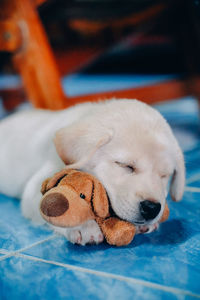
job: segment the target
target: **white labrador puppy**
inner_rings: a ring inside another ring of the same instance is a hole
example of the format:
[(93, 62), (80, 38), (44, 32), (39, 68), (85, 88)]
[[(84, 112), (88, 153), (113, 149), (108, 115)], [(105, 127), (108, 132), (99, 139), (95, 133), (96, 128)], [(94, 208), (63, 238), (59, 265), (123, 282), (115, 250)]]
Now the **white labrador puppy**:
[[(160, 113), (151, 107), (139, 101), (122, 99), (123, 100), (111, 100), (103, 102), (80, 104), (69, 109), (54, 112), (46, 110), (33, 110), (18, 113), (0, 122), (0, 192), (22, 199), (21, 206), (24, 216), (38, 223), (43, 223), (39, 210), (39, 204), (41, 197), (40, 188), (43, 180), (66, 166), (81, 169), (96, 176), (106, 188), (112, 208), (118, 216), (135, 224), (142, 231), (146, 230), (151, 231), (157, 227), (157, 223), (163, 212), (166, 199), (168, 182), (171, 177), (170, 190), (171, 197), (175, 201), (181, 200), (184, 190), (185, 172), (183, 154), (169, 126)], [(66, 236), (67, 239), (74, 243), (85, 244), (91, 242), (100, 243), (103, 237), (96, 221), (89, 221), (81, 226), (74, 228), (57, 228), (57, 231)]]

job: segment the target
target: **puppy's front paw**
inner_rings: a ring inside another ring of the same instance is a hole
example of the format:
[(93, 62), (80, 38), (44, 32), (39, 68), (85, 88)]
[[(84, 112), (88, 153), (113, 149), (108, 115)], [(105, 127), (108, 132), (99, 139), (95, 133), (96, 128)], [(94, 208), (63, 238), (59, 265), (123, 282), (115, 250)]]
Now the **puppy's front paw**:
[(159, 227), (159, 223), (156, 223), (151, 225), (147, 225), (137, 226), (136, 229), (136, 234), (145, 234), (150, 233), (158, 229)]
[(67, 238), (67, 240), (74, 244), (84, 245), (89, 244), (98, 244), (104, 241), (104, 237), (98, 225), (94, 220), (91, 220), (80, 226), (73, 228), (62, 228), (53, 226), (54, 230), (58, 233), (62, 234), (63, 235)]
[(76, 244), (81, 244), (82, 240), (82, 238), (81, 231), (79, 230), (69, 230), (68, 232), (68, 229), (65, 235), (65, 236), (71, 243)]
[(80, 228), (81, 237), (81, 241), (79, 244), (83, 245), (90, 244), (98, 244), (104, 241), (104, 237), (98, 225), (94, 220), (91, 220), (87, 222)]

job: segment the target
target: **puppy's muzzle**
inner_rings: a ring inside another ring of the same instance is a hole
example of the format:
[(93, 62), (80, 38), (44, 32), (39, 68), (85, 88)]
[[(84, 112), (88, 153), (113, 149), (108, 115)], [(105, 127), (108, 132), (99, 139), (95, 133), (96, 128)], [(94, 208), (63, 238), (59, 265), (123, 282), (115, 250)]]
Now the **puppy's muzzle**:
[(149, 200), (145, 200), (141, 202), (140, 203), (140, 213), (143, 218), (147, 221), (152, 220), (157, 217), (161, 209), (161, 205), (160, 203)]

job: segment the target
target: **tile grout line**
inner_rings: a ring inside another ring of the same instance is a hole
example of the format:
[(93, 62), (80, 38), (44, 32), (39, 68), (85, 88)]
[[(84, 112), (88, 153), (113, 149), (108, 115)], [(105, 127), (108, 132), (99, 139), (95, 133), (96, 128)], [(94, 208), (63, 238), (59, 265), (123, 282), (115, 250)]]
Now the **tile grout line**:
[(89, 268), (80, 267), (68, 264), (43, 259), (32, 256), (18, 252), (13, 255), (16, 257), (20, 257), (26, 259), (53, 265), (61, 267), (74, 271), (78, 271), (84, 273), (92, 274), (92, 275), (104, 277), (118, 280), (134, 284), (139, 284), (143, 286), (162, 291), (180, 295), (180, 294), (189, 296), (200, 299), (200, 294), (196, 294), (191, 292), (190, 291), (172, 287), (170, 287), (144, 280), (115, 274), (96, 270), (88, 269)]
[(200, 188), (198, 187), (187, 186), (183, 189), (187, 192), (195, 192), (193, 193), (197, 192), (195, 193), (200, 193)]
[(197, 180), (200, 180), (200, 173), (196, 173), (198, 174), (195, 174), (186, 180), (186, 184), (192, 183), (193, 182)]
[(31, 249), (31, 248), (41, 244), (44, 242), (48, 241), (55, 238), (56, 237), (58, 236), (54, 234), (55, 235), (52, 235), (49, 237), (43, 240), (41, 240), (30, 245), (23, 248), (17, 249), (19, 250), (9, 251), (5, 250), (5, 252), (7, 251), (8, 253), (4, 255), (1, 258), (0, 256), (0, 261), (1, 261), (17, 254), (26, 250)]
[(4, 249), (0, 249), (0, 254), (1, 254), (5, 255), (9, 253), (10, 252)]
[[(131, 283), (134, 283), (142, 285), (147, 287), (177, 294), (181, 294), (191, 296), (196, 298), (200, 298), (200, 295), (196, 294), (193, 293), (189, 291), (171, 287), (169, 287), (139, 279), (108, 273), (100, 271), (96, 271), (91, 269), (84, 268), (62, 263), (56, 262), (49, 260), (42, 259), (24, 254), (20, 253), (26, 250), (50, 240), (56, 237), (58, 235), (52, 235), (52, 236), (23, 248), (13, 251), (9, 252), (9, 251), (3, 249), (4, 253), (2, 253), (0, 248), (0, 254), (6, 254), (1, 257), (0, 256), (0, 261), (13, 256), (16, 257), (20, 257), (36, 261), (54, 265), (66, 268), (67, 269), (78, 271), (85, 273), (88, 273), (97, 276), (105, 277), (114, 279)], [(195, 192), (200, 193), (200, 188), (196, 187), (185, 186), (185, 191), (188, 192)], [(200, 174), (195, 175), (190, 179), (187, 182), (187, 184), (192, 182), (196, 180), (196, 179), (200, 179)]]

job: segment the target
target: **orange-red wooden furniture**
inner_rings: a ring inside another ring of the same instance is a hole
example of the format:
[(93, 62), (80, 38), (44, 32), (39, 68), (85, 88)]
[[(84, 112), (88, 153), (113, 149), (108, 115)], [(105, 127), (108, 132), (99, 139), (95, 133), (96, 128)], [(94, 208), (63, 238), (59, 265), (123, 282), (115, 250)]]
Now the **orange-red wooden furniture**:
[[(88, 95), (81, 97), (66, 97), (63, 92), (61, 84), (59, 71), (45, 32), (37, 12), (37, 6), (46, 0), (1, 0), (0, 5), (0, 50), (8, 51), (12, 52), (12, 60), (23, 81), (25, 91), (28, 99), (32, 102), (35, 107), (46, 108), (55, 110), (70, 106), (78, 102), (93, 101), (110, 97), (123, 98), (137, 98), (149, 103), (152, 103), (168, 99), (172, 99), (184, 96), (191, 92), (188, 89), (188, 80), (182, 81), (175, 80), (162, 83), (141, 88), (137, 88), (120, 91), (101, 93), (93, 95)], [(140, 14), (134, 15), (126, 21), (135, 26), (155, 17), (165, 9), (167, 1), (162, 3)], [(100, 24), (93, 24), (90, 22), (84, 22), (76, 20), (72, 25), (80, 29), (87, 30), (100, 26)], [(119, 22), (114, 22), (109, 26), (118, 26), (123, 25), (124, 19)], [(195, 80), (195, 85), (197, 92), (199, 89)], [(194, 88), (194, 84), (189, 86)]]

